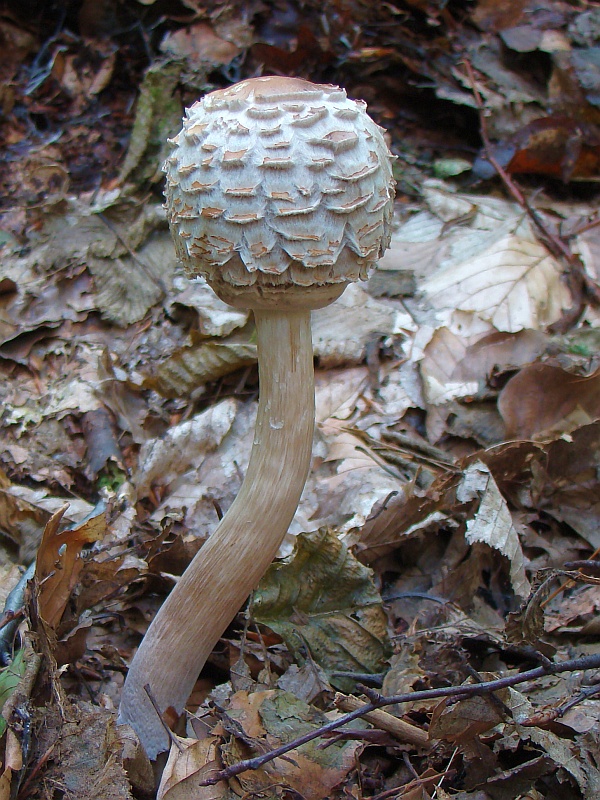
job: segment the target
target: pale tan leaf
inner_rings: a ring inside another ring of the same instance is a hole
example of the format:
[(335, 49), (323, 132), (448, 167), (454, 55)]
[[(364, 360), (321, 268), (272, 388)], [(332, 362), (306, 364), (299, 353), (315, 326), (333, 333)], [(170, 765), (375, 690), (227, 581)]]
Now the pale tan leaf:
[(575, 238), (574, 249), (580, 254), (582, 261), (589, 276), (595, 281), (600, 283), (600, 227), (596, 225)]
[[(145, 232), (141, 223), (148, 222), (145, 218), (125, 231), (115, 230), (116, 244), (109, 250), (112, 240), (94, 242), (88, 249), (85, 259), (88, 268), (92, 274), (97, 292), (96, 301), (99, 309), (103, 316), (121, 326), (126, 326), (143, 318), (148, 310), (162, 298), (171, 282), (176, 263), (172, 242), (166, 233), (158, 232), (144, 241)], [(135, 250), (138, 238), (142, 242)]]
[(368, 371), (367, 367), (358, 367), (333, 370), (317, 370), (315, 374), (315, 389), (316, 417), (317, 423), (326, 426), (327, 420), (334, 416), (337, 421), (346, 420), (354, 413), (359, 395), (366, 387), (368, 383)]
[(461, 262), (454, 263), (430, 277), (421, 288), (427, 302), (440, 312), (450, 314), (456, 309), (475, 313), (501, 331), (515, 332), (526, 328), (539, 329), (557, 321), (571, 304), (569, 293), (562, 279), (562, 268), (541, 244), (510, 233), (494, 243), (487, 250)]
[(131, 256), (123, 256), (119, 258), (100, 258), (89, 253), (86, 260), (88, 268), (94, 277), (98, 307), (105, 318), (121, 326), (126, 326), (143, 318), (150, 307), (156, 303), (162, 295), (162, 291), (156, 278), (147, 274)]
[(428, 210), (423, 210), (412, 216), (400, 225), (398, 229), (393, 233), (389, 248), (378, 263), (375, 275), (381, 270), (385, 278), (386, 271), (406, 271), (415, 275), (415, 282), (432, 272), (449, 253), (449, 240), (441, 237), (443, 226), (443, 221)]
[(524, 557), (519, 538), (508, 507), (487, 467), (482, 462), (468, 465), (457, 491), (457, 501), (467, 502), (477, 497), (481, 500), (474, 518), (467, 521), (466, 539), (468, 543), (482, 542), (502, 553), (509, 560), (511, 583), (516, 594), (522, 597), (528, 597), (531, 588), (525, 573)]
[(464, 379), (458, 373), (458, 367), (464, 361), (467, 351), (467, 342), (453, 333), (446, 327), (442, 327), (435, 332), (425, 350), (423, 359), (421, 363), (421, 372), (423, 380), (424, 396), (427, 403), (433, 405), (441, 405), (455, 398), (476, 394), (478, 387), (477, 381)]
[(248, 321), (251, 312), (232, 308), (217, 297), (207, 284), (205, 278), (198, 278), (191, 281), (180, 275), (174, 277), (174, 288), (178, 291), (171, 300), (170, 307), (175, 309), (178, 305), (192, 308), (197, 312), (199, 320), (199, 332), (205, 336), (220, 337), (228, 335), (238, 328), (242, 328)]
[(230, 429), (235, 417), (236, 403), (232, 400), (225, 400), (196, 416), (169, 429), (163, 437), (151, 440), (144, 445), (140, 453), (139, 464), (136, 482), (138, 493), (142, 494), (148, 491), (153, 482), (158, 481), (165, 487), (191, 469), (196, 471), (210, 452), (214, 451)]
[(396, 307), (371, 297), (356, 284), (350, 284), (341, 297), (333, 304), (312, 313), (312, 336), (315, 355), (319, 357), (321, 366), (328, 368), (345, 364), (358, 364), (364, 359), (368, 342), (377, 336), (398, 335), (416, 329), (416, 325), (410, 316)]
[[(222, 38), (216, 34), (212, 27), (204, 22), (200, 22), (185, 28), (167, 33), (160, 45), (160, 50), (175, 59), (184, 59), (191, 65), (206, 65), (215, 66), (229, 64), (240, 52), (240, 48), (232, 42)], [(244, 24), (241, 19), (240, 25)]]
[(211, 786), (200, 786), (199, 784), (208, 778), (222, 767), (218, 746), (220, 739), (214, 735), (199, 740), (177, 737), (176, 742), (172, 743), (168, 758), (156, 796), (156, 800), (221, 800), (230, 796), (225, 780)]

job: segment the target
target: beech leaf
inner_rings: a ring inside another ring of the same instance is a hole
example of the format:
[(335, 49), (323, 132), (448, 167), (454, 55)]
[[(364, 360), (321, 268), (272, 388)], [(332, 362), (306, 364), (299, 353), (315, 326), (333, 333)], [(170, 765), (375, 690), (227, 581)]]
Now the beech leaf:
[(556, 322), (571, 304), (569, 294), (562, 280), (562, 268), (541, 244), (515, 234), (509, 234), (494, 242), (485, 250), (468, 257), (463, 261), (453, 263), (431, 276), (421, 287), (428, 302), (437, 310), (452, 313), (456, 310), (476, 313), (500, 331), (515, 332), (525, 329), (539, 329)]
[(457, 499), (462, 502), (467, 502), (475, 496), (480, 496), (479, 508), (473, 519), (468, 521), (465, 536), (468, 543), (482, 542), (497, 550), (510, 560), (510, 575), (513, 588), (516, 594), (526, 598), (530, 592), (530, 585), (525, 573), (524, 558), (519, 538), (508, 507), (487, 467), (480, 462), (468, 466), (464, 474), (463, 480), (457, 491)]
[(284, 561), (272, 565), (255, 592), (252, 607), (253, 618), (281, 635), (297, 658), (303, 659), (307, 649), (312, 657), (328, 674), (333, 685), (347, 692), (354, 687), (354, 681), (332, 677), (332, 673), (343, 671), (377, 672), (383, 669), (388, 651), (386, 619), (379, 594), (373, 582), (371, 570), (359, 563), (338, 538), (325, 527), (317, 531), (298, 535), (293, 555)]

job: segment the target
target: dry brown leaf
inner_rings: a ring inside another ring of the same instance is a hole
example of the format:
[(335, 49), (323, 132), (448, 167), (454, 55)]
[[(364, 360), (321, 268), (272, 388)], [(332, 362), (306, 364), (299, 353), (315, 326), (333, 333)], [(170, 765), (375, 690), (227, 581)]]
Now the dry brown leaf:
[(199, 784), (209, 778), (223, 766), (219, 751), (220, 737), (208, 735), (205, 739), (198, 740), (179, 737), (172, 743), (168, 758), (156, 796), (156, 800), (218, 800), (229, 797), (226, 781), (221, 781), (212, 786), (200, 786)]
[(3, 765), (4, 769), (0, 777), (0, 800), (11, 800), (11, 792), (12, 778), (13, 774), (18, 774), (23, 768), (23, 746), (20, 739), (10, 726), (6, 731), (3, 759)]
[[(64, 67), (59, 81), (64, 90), (75, 99), (76, 108), (83, 108), (92, 96), (99, 94), (108, 84), (111, 80), (116, 60), (117, 50), (109, 47), (96, 40), (92, 57), (85, 63), (79, 54), (73, 54), (67, 55), (64, 61)], [(93, 45), (91, 40), (88, 45)]]
[[(503, 717), (502, 713), (489, 697), (484, 695), (466, 698), (450, 705), (445, 698), (435, 709), (429, 727), (429, 734), (431, 739), (444, 739), (451, 742), (464, 742), (474, 738), (489, 730), (502, 721)], [(502, 692), (496, 692), (497, 699), (502, 699)]]
[(530, 364), (511, 378), (501, 393), (498, 403), (499, 409), (511, 436), (523, 438), (539, 438), (569, 432), (600, 417), (600, 370), (587, 377), (572, 374), (560, 368), (546, 364)]
[[(245, 735), (272, 748), (285, 743), (314, 729), (325, 722), (327, 718), (315, 709), (292, 695), (278, 690), (268, 690), (255, 693), (239, 692), (233, 695), (226, 713), (241, 727)], [(335, 742), (325, 749), (321, 748), (317, 739), (289, 752), (286, 758), (267, 763), (261, 771), (269, 776), (271, 785), (275, 783), (290, 787), (307, 800), (322, 800), (330, 796), (331, 790), (343, 780), (354, 766), (356, 752), (362, 745), (357, 742)], [(246, 790), (258, 788), (251, 773), (246, 773), (251, 784)], [(243, 788), (245, 777), (244, 772), (239, 778)]]
[(43, 778), (49, 785), (62, 786), (65, 794), (78, 800), (132, 800), (131, 788), (122, 764), (122, 745), (117, 736), (114, 712), (82, 701), (78, 701), (65, 708), (60, 708), (53, 704), (47, 704), (43, 711), (43, 722), (38, 727), (38, 745), (42, 754), (47, 750), (51, 754)]
[(584, 623), (599, 619), (600, 613), (600, 586), (591, 585), (579, 587), (573, 594), (566, 596), (561, 596), (560, 602), (547, 610), (545, 616), (545, 628), (548, 632), (577, 633), (586, 628)]
[(73, 528), (59, 532), (60, 523), (67, 508), (66, 506), (53, 515), (46, 525), (38, 551), (36, 563), (36, 577), (39, 587), (39, 612), (42, 619), (51, 627), (55, 629), (59, 623), (72, 590), (76, 584), (83, 565), (81, 551), (84, 546), (100, 540), (104, 537), (106, 530), (106, 521), (103, 512)]
[(229, 64), (241, 51), (237, 45), (217, 35), (211, 26), (204, 22), (201, 22), (167, 34), (160, 45), (162, 51), (172, 57), (179, 59), (186, 59), (191, 66), (208, 64), (212, 66)]
[(295, 664), (291, 664), (286, 671), (277, 681), (277, 688), (290, 693), (296, 697), (309, 703), (313, 702), (325, 693), (334, 693), (325, 672), (316, 662), (308, 661), (300, 668)]
[(564, 770), (575, 779), (584, 800), (596, 800), (600, 791), (600, 773), (597, 762), (597, 745), (592, 737), (588, 742), (580, 737), (574, 741), (559, 736), (553, 732), (534, 727), (524, 727), (520, 724), (532, 717), (536, 710), (526, 695), (510, 688), (506, 702), (511, 710), (516, 729), (507, 728), (504, 740), (499, 740), (495, 747), (501, 746), (514, 750), (519, 740), (525, 743), (532, 743), (548, 755), (553, 761), (556, 767)]

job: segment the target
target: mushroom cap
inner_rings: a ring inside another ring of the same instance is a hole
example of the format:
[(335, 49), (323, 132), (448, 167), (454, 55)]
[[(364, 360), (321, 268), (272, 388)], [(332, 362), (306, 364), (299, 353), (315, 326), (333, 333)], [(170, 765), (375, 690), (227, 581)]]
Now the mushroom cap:
[(332, 85), (318, 85), (296, 78), (266, 77), (250, 79), (211, 93), (187, 110), (182, 131), (170, 142), (174, 149), (164, 164), (168, 216), (177, 251), (189, 277), (204, 276), (218, 293), (238, 295), (238, 287), (254, 287), (262, 293), (286, 287), (319, 287), (329, 284), (338, 285), (337, 295), (349, 281), (367, 278), (368, 272), (389, 245), (395, 184), (392, 173), (392, 158), (384, 139), (382, 129), (367, 115), (365, 102), (349, 100), (344, 90)]

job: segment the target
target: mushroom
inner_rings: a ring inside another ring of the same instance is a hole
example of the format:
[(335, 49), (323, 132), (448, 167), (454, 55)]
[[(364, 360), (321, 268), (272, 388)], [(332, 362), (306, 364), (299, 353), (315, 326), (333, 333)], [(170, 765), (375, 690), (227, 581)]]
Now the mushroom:
[(170, 742), (150, 697), (163, 713), (169, 706), (181, 713), (207, 657), (275, 556), (297, 508), (309, 470), (314, 429), (314, 372), (310, 322), (310, 310), (324, 307), (340, 296), (349, 282), (364, 278), (389, 244), (394, 192), (391, 157), (380, 127), (367, 115), (365, 102), (349, 100), (342, 88), (293, 78), (265, 77), (251, 79), (209, 94), (186, 111), (182, 131), (170, 142), (174, 150), (166, 161), (166, 207), (177, 254), (190, 278), (204, 276), (217, 295), (235, 308), (253, 309), (257, 331), (260, 395), (253, 446), (244, 482), (232, 506), (183, 574), (153, 620), (131, 664), (122, 693), (119, 720), (134, 727), (150, 759), (167, 748)]

